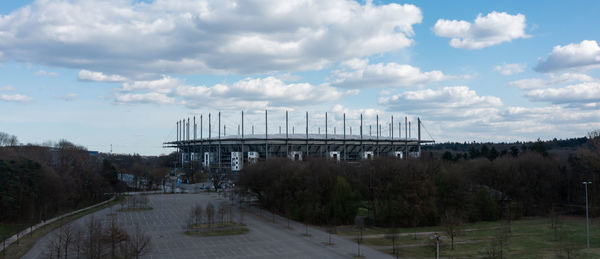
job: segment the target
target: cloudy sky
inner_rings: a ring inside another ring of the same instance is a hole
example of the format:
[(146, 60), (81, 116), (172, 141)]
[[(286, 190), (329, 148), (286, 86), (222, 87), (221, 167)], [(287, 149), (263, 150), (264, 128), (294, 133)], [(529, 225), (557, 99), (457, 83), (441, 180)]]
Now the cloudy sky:
[(284, 123), (285, 109), (290, 112), (290, 126), (297, 132), (303, 130), (305, 112), (309, 111), (310, 133), (324, 132), (324, 113), (329, 111), (329, 131), (341, 132), (344, 112), (354, 135), (358, 133), (360, 113), (364, 114), (365, 124), (374, 126), (376, 115), (380, 117), (383, 135), (387, 135), (391, 115), (395, 118), (394, 133), (397, 137), (397, 120), (406, 116), (414, 123), (419, 116), (425, 125), (424, 137), (438, 141), (508, 141), (579, 137), (600, 127), (600, 22), (597, 18), (598, 1), (545, 1), (543, 5), (535, 1), (373, 1), (333, 0), (326, 1), (228, 0), (182, 0), (178, 1), (92, 0), (2, 1), (0, 10), (0, 131), (16, 135), (26, 144), (65, 139), (98, 151), (123, 153), (157, 154), (171, 152), (161, 147), (163, 142), (175, 139), (175, 121), (190, 117), (203, 118), (203, 136), (208, 135), (207, 118), (210, 112), (215, 124), (216, 113), (220, 111), (227, 134), (236, 134), (242, 109), (246, 112), (245, 132), (265, 133), (264, 111), (269, 110), (269, 132), (277, 132)]

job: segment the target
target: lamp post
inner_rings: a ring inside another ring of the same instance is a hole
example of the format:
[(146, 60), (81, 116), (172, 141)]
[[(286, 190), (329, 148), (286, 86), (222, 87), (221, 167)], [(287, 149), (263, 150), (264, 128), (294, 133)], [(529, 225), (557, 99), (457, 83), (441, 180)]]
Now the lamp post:
[(587, 251), (589, 254), (589, 226), (588, 201), (588, 194), (587, 187), (590, 183), (591, 184), (593, 183), (589, 181), (585, 181), (581, 183), (584, 184), (585, 188), (586, 200), (586, 225), (587, 243)]
[(436, 259), (439, 259), (439, 247), (440, 241), (446, 238), (445, 236), (442, 236), (437, 233), (434, 234), (434, 235), (430, 237), (431, 240), (435, 240), (436, 242)]

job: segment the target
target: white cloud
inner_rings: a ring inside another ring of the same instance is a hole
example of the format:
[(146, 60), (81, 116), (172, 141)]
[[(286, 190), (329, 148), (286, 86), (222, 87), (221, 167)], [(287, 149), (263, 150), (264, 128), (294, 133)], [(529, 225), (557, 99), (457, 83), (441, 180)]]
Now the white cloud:
[(5, 86), (0, 87), (0, 92), (5, 91), (12, 91), (16, 90), (13, 86), (7, 85)]
[[(212, 100), (212, 105), (221, 105), (225, 103), (233, 104), (245, 102), (257, 103), (258, 105), (291, 107), (296, 106), (303, 106), (328, 102), (337, 100), (346, 94), (326, 84), (318, 85), (313, 85), (306, 83), (299, 83), (287, 84), (281, 80), (273, 77), (265, 78), (248, 78), (234, 83), (230, 85), (218, 84), (211, 87), (197, 86), (181, 86), (177, 88), (177, 95), (184, 97), (190, 106), (201, 106), (210, 105)], [(347, 94), (353, 94), (356, 92), (350, 92)]]
[(537, 78), (525, 78), (527, 79), (522, 79), (509, 82), (509, 85), (516, 86), (520, 88), (521, 89), (527, 89), (542, 88), (547, 86), (549, 82), (543, 79)]
[(491, 132), (491, 124), (501, 119), (500, 112), (503, 106), (502, 102), (499, 98), (492, 96), (483, 96), (479, 95), (473, 90), (466, 86), (457, 86), (453, 87), (445, 87), (438, 89), (426, 89), (414, 91), (408, 91), (394, 95), (390, 97), (383, 97), (379, 98), (379, 104), (385, 107), (388, 112), (401, 112), (406, 114), (410, 117), (420, 117), (426, 121), (427, 126), (432, 132), (434, 138), (439, 137), (456, 140), (457, 136), (451, 137), (454, 134), (462, 133), (459, 138), (466, 139), (474, 139), (479, 132)]
[(600, 118), (600, 113), (595, 113), (597, 112), (587, 110), (579, 111), (558, 105), (550, 105), (552, 106), (530, 108), (511, 106), (502, 114), (509, 120), (535, 120), (539, 122), (543, 121), (550, 124), (564, 124), (580, 122), (592, 119)]
[(152, 92), (147, 93), (133, 94), (121, 94), (116, 97), (115, 101), (118, 103), (142, 103), (163, 104), (172, 104), (176, 102), (175, 98), (169, 97), (164, 94)]
[(422, 137), (429, 139), (429, 133), (437, 141), (509, 141), (543, 139), (553, 138), (557, 136), (569, 137), (584, 136), (588, 130), (600, 127), (600, 113), (596, 112), (600, 106), (600, 102), (593, 103), (594, 107), (584, 106), (557, 104), (539, 107), (506, 107), (499, 98), (492, 96), (483, 96), (464, 86), (439, 88), (414, 91), (408, 91), (389, 97), (381, 97), (379, 103), (390, 113), (401, 112), (413, 117), (418, 116), (425, 122), (426, 130), (422, 133)]
[[(138, 92), (155, 93), (154, 97), (161, 96), (176, 99), (181, 99), (183, 103), (189, 107), (216, 107), (231, 108), (248, 107), (257, 108), (280, 107), (292, 107), (313, 105), (337, 100), (346, 95), (358, 94), (356, 90), (342, 92), (333, 87), (326, 84), (314, 85), (307, 83), (294, 83), (288, 84), (276, 77), (256, 78), (248, 78), (229, 84), (218, 84), (211, 86), (196, 86), (190, 85), (179, 79), (170, 77), (163, 77), (162, 79), (149, 81), (136, 81), (123, 83), (116, 96), (124, 96), (117, 101), (121, 103), (130, 102), (139, 102), (140, 97), (132, 98), (132, 92)], [(153, 99), (144, 99), (145, 102), (170, 103), (176, 102), (164, 102), (164, 98), (155, 98)]]
[(124, 77), (119, 75), (105, 75), (105, 74), (101, 72), (97, 72), (86, 70), (81, 70), (78, 74), (78, 80), (83, 81), (104, 82), (122, 82), (126, 80), (128, 80)]
[(360, 115), (362, 114), (364, 120), (369, 119), (373, 120), (377, 115), (381, 116), (383, 122), (383, 115), (386, 113), (382, 110), (373, 108), (357, 109), (352, 109), (336, 103), (332, 109), (333, 114), (339, 119), (343, 118), (344, 113), (347, 119), (358, 120), (360, 119)]
[(76, 99), (78, 95), (74, 93), (70, 93), (65, 95), (59, 96), (55, 96), (56, 99), (67, 101), (72, 101)]
[(532, 101), (536, 101), (549, 102), (555, 104), (569, 104), (574, 105), (589, 104), (591, 103), (594, 107), (596, 102), (600, 102), (600, 82), (589, 82), (558, 88), (535, 89), (528, 92), (525, 96)]
[(0, 51), (6, 58), (24, 62), (88, 70), (131, 77), (140, 73), (148, 73), (156, 75), (175, 73), (260, 73), (277, 71), (317, 70), (332, 62), (397, 50), (412, 45), (414, 33), (412, 26), (422, 21), (422, 13), (418, 7), (408, 4), (390, 4), (376, 5), (369, 1), (364, 4), (351, 0), (309, 1), (298, 0), (290, 1), (266, 0), (260, 1), (206, 0), (190, 0), (174, 1), (158, 0), (149, 2), (137, 1), (109, 0), (100, 2), (89, 0), (75, 1), (39, 0), (22, 8), (0, 17)]
[(0, 94), (0, 100), (8, 102), (14, 102), (23, 103), (32, 101), (32, 98), (29, 97), (25, 95), (17, 94), (12, 95)]
[(577, 82), (592, 82), (597, 80), (585, 74), (575, 73), (564, 73), (559, 75), (552, 74), (548, 74), (549, 79), (533, 78), (529, 78), (517, 80), (509, 82), (509, 85), (516, 86), (522, 89), (530, 89), (543, 88), (555, 85)]
[(565, 69), (575, 68), (582, 69), (587, 69), (600, 66), (600, 47), (595, 40), (584, 40), (579, 43), (574, 43), (564, 46), (556, 45), (545, 60), (541, 59), (539, 60), (537, 66), (533, 69), (539, 72), (550, 72)]
[(408, 65), (393, 63), (395, 62), (385, 63), (369, 64), (368, 59), (352, 59), (342, 63), (344, 69), (332, 71), (334, 79), (332, 85), (345, 88), (371, 88), (394, 87), (412, 87), (419, 86), (430, 83), (438, 82), (451, 79), (456, 77), (446, 75), (437, 70), (425, 72), (421, 72), (419, 68)]
[(43, 70), (39, 70), (34, 74), (37, 76), (57, 76), (59, 75), (55, 72), (50, 72)]
[(446, 109), (478, 107), (494, 107), (501, 106), (502, 102), (499, 98), (492, 96), (480, 96), (473, 90), (466, 86), (456, 86), (452, 87), (444, 87), (440, 89), (428, 89), (413, 91), (408, 91), (389, 97), (382, 97), (379, 99), (379, 103), (393, 109), (401, 109), (411, 107), (426, 109), (435, 109), (442, 108)]
[(504, 107), (501, 100), (494, 96), (483, 96), (466, 86), (455, 86), (436, 89), (427, 89), (412, 91), (407, 91), (388, 97), (379, 97), (379, 103), (390, 113), (402, 112), (410, 117), (420, 117), (426, 126), (427, 131), (421, 133), (423, 138), (429, 139), (429, 134), (438, 141), (455, 140), (489, 140), (494, 135), (489, 132), (496, 132), (493, 124), (502, 119), (500, 113)]
[(502, 74), (503, 75), (511, 75), (520, 73), (524, 72), (526, 65), (517, 63), (509, 64), (504, 63), (503, 65), (499, 65), (494, 67), (494, 70)]
[(455, 48), (475, 49), (479, 49), (499, 44), (505, 42), (509, 42), (514, 39), (530, 37), (525, 33), (526, 21), (525, 15), (521, 14), (512, 15), (505, 12), (495, 12), (495, 11), (483, 16), (479, 14), (473, 23), (465, 21), (439, 19), (434, 26), (433, 31), (437, 36), (451, 38), (450, 45)]
[(302, 78), (301, 76), (290, 73), (283, 73), (275, 76), (283, 81), (288, 82), (294, 82), (299, 80)]
[(179, 86), (186, 84), (179, 79), (168, 76), (165, 76), (160, 79), (155, 80), (139, 81), (129, 81), (122, 84), (122, 88), (120, 88), (121, 91), (125, 91), (127, 92), (132, 91), (145, 90), (167, 94), (172, 93), (175, 88)]
[(588, 130), (600, 127), (600, 114), (596, 111), (581, 109), (570, 107), (564, 107), (560, 105), (550, 105), (552, 106), (527, 108), (525, 107), (510, 107), (501, 113), (503, 119), (494, 124), (500, 131), (509, 132), (515, 132), (512, 134), (521, 134), (523, 133), (539, 137), (545, 136), (549, 138), (555, 137), (558, 135), (583, 136)]

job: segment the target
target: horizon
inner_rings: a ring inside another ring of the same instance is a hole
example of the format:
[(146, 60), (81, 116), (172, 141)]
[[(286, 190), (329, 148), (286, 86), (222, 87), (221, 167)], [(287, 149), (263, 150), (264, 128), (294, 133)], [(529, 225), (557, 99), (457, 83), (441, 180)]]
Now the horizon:
[(486, 142), (490, 143), (579, 138), (600, 127), (600, 48), (596, 31), (600, 24), (596, 17), (600, 2), (588, 1), (538, 3), (517, 1), (494, 3), (476, 1), (444, 2), (342, 0), (310, 3), (295, 1), (278, 2), (168, 1), (37, 1), (30, 0), (1, 3), (0, 11), (0, 109), (4, 111), (0, 131), (17, 136), (20, 142), (37, 144), (64, 139), (93, 151), (121, 154), (152, 156), (172, 153), (161, 144), (175, 139), (176, 121), (195, 116), (223, 113), (223, 124), (235, 134), (241, 110), (246, 112), (245, 122), (256, 126), (256, 134), (264, 133), (264, 111), (269, 110), (269, 132), (277, 132), (286, 110), (290, 111), (290, 127), (304, 128), (304, 112), (309, 111), (311, 135), (323, 130), (324, 112), (330, 112), (329, 129), (340, 128), (343, 114), (347, 115), (347, 125), (358, 128), (358, 115), (365, 114), (365, 125), (373, 125), (378, 114), (385, 135), (389, 118), (421, 118), (435, 143)]
[[(421, 143), (422, 147), (438, 145), (454, 144), (463, 145), (499, 145), (516, 144), (520, 144), (535, 143), (541, 141), (542, 143), (546, 142), (563, 141), (568, 141), (585, 138), (585, 139), (589, 139), (589, 136), (582, 136), (578, 137), (566, 138), (542, 139), (523, 141), (518, 140), (511, 142), (478, 142), (474, 141), (470, 142), (466, 141), (462, 142), (451, 141), (439, 142), (431, 142)], [(144, 157), (152, 157), (167, 156), (173, 153), (173, 152), (177, 152), (176, 148), (165, 148), (165, 150), (170, 149), (175, 149), (175, 150), (167, 153), (153, 154), (127, 153), (118, 153), (107, 151), (107, 152), (95, 150), (90, 149), (85, 146), (70, 141), (66, 139), (55, 141), (46, 141), (42, 143), (18, 143), (18, 146), (26, 146), (30, 145), (50, 148), (54, 148), (61, 141), (66, 141), (79, 147), (83, 148), (89, 152), (96, 152), (100, 154), (104, 154), (120, 156), (134, 156), (138, 155)], [(298, 135), (304, 135), (302, 134), (295, 134)], [(6, 146), (9, 147), (10, 145)]]

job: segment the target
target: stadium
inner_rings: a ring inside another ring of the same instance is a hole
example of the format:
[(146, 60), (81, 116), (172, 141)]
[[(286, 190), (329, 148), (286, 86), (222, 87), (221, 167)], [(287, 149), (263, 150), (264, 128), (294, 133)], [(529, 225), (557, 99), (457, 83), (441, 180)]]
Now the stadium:
[[(210, 113), (208, 117), (208, 137), (203, 136), (205, 121), (202, 115), (197, 122), (195, 117), (181, 120), (176, 123), (176, 140), (163, 143), (163, 148), (175, 148), (180, 156), (181, 166), (191, 162), (198, 162), (205, 168), (213, 168), (233, 172), (239, 172), (245, 165), (262, 161), (272, 158), (287, 158), (298, 161), (313, 158), (331, 159), (337, 161), (357, 162), (364, 159), (373, 159), (377, 157), (394, 157), (399, 159), (418, 158), (421, 153), (421, 145), (435, 142), (431, 139), (427, 140), (421, 138), (422, 121), (417, 117), (417, 137), (411, 137), (411, 124), (406, 116), (403, 122), (398, 122), (395, 128), (393, 115), (388, 122), (384, 122), (387, 126), (387, 135), (383, 135), (379, 115), (376, 116), (376, 127), (374, 135), (372, 125), (365, 127), (361, 113), (358, 134), (352, 134), (351, 129), (346, 124), (346, 114), (342, 118), (343, 129), (339, 133), (335, 127), (332, 135), (327, 113), (325, 113), (325, 129), (318, 128), (317, 133), (309, 132), (310, 121), (307, 111), (304, 133), (295, 133), (295, 127), (290, 134), (288, 114), (286, 110), (284, 127), (279, 126), (279, 133), (270, 133), (266, 130), (263, 134), (255, 134), (253, 125), (250, 134), (244, 134), (244, 113), (242, 112), (237, 134), (233, 135), (226, 135), (226, 127), (222, 128), (220, 111), (217, 116), (217, 136), (212, 136), (213, 127)], [(268, 112), (265, 111), (264, 123), (265, 129), (269, 128)]]

